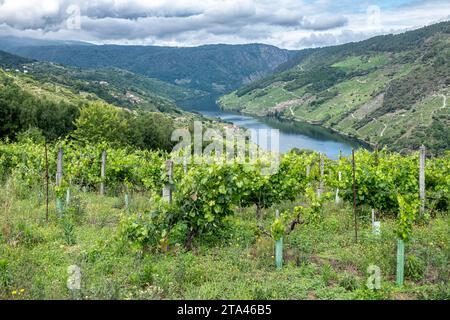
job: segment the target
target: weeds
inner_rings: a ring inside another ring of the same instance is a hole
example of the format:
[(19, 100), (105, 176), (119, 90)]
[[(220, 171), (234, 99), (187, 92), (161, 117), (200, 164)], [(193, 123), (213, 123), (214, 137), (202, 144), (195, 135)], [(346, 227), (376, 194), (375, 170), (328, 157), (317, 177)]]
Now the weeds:
[[(352, 229), (346, 227), (351, 216), (351, 208), (342, 205), (338, 208), (326, 202), (320, 222), (315, 225), (299, 225), (284, 241), (284, 268), (278, 271), (274, 268), (274, 240), (261, 230), (259, 226), (269, 230), (273, 221), (274, 209), (266, 209), (264, 220), (256, 221), (253, 208), (245, 209), (224, 221), (220, 230), (213, 234), (203, 234), (193, 244), (193, 251), (185, 252), (181, 243), (170, 242), (165, 252), (157, 248), (141, 250), (155, 241), (145, 241), (139, 250), (133, 250), (133, 238), (140, 239), (141, 231), (131, 228), (135, 219), (148, 219), (150, 201), (145, 197), (135, 196), (129, 212), (117, 204), (118, 199), (72, 190), (71, 199), (61, 219), (53, 215), (47, 224), (43, 219), (46, 207), (37, 205), (34, 198), (22, 199), (15, 196), (13, 182), (1, 189), (0, 198), (2, 228), (0, 235), (0, 297), (8, 299), (247, 299), (449, 299), (448, 279), (449, 221), (447, 215), (437, 215), (428, 225), (416, 226), (417, 231), (407, 248), (405, 269), (406, 281), (404, 288), (395, 287), (395, 220), (384, 219), (381, 237), (372, 238), (370, 224), (361, 224), (361, 240), (355, 244)], [(75, 297), (67, 287), (67, 266), (78, 264), (82, 272), (82, 289)], [(376, 264), (381, 270), (381, 290), (367, 288), (367, 267)], [(181, 226), (172, 233), (181, 235), (173, 239), (182, 239), (187, 230)], [(12, 296), (11, 291), (25, 289), (23, 295)], [(283, 210), (293, 209), (297, 203), (286, 204)], [(150, 232), (146, 237), (154, 237)]]

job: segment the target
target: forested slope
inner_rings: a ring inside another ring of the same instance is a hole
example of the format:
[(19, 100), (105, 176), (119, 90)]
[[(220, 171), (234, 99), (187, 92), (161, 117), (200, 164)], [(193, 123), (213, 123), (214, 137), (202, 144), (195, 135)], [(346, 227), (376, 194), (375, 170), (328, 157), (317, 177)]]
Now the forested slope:
[(221, 98), (219, 102), (224, 109), (240, 111), (252, 114), (274, 116), (315, 123), (331, 128), (374, 144), (379, 143), (400, 151), (415, 149), (424, 144), (436, 152), (450, 148), (450, 114), (447, 104), (447, 98), (450, 93), (450, 22), (443, 22), (438, 24), (396, 35), (379, 36), (365, 41), (327, 48), (303, 50), (297, 57), (278, 67), (278, 73), (239, 89), (228, 95)]
[(41, 61), (50, 61), (85, 68), (96, 68), (115, 67), (191, 89), (205, 91), (212, 93), (225, 93), (272, 73), (279, 65), (287, 61), (297, 53), (272, 46), (260, 44), (236, 45), (208, 45), (190, 48), (147, 46), (124, 46), (116, 45), (54, 44), (48, 45), (9, 40), (3, 44), (0, 40), (0, 49), (16, 54)]
[[(85, 142), (104, 142), (118, 146), (130, 146), (143, 149), (161, 149), (170, 150), (173, 146), (170, 137), (175, 127), (188, 125), (197, 116), (183, 111), (176, 106), (174, 100), (155, 94), (153, 89), (159, 85), (162, 91), (172, 86), (159, 81), (139, 76), (126, 71), (114, 69), (94, 70), (86, 70), (48, 63), (37, 62), (6, 53), (0, 52), (0, 115), (0, 139), (16, 140), (31, 139), (38, 142), (44, 139), (51, 141), (68, 137)], [(192, 90), (179, 88), (172, 93), (192, 95)]]

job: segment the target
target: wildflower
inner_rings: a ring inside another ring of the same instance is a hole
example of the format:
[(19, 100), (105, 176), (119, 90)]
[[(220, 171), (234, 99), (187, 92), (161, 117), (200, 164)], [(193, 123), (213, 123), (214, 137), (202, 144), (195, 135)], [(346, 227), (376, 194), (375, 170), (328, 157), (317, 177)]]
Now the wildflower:
[(12, 295), (16, 295), (17, 293), (17, 291), (15, 289), (13, 292), (12, 290)]
[(20, 293), (24, 293), (25, 291), (25, 289), (21, 289), (20, 292)]

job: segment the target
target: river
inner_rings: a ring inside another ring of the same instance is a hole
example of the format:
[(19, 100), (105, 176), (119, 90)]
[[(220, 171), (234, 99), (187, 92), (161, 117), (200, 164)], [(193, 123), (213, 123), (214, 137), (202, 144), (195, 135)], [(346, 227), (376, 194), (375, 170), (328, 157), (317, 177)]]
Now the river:
[(338, 134), (328, 129), (319, 126), (306, 123), (287, 121), (281, 121), (277, 119), (251, 116), (228, 112), (221, 110), (215, 103), (217, 97), (211, 96), (201, 98), (188, 101), (177, 102), (185, 110), (196, 112), (208, 117), (214, 117), (222, 119), (223, 121), (232, 123), (237, 126), (254, 130), (265, 129), (279, 129), (279, 148), (280, 152), (287, 152), (293, 148), (313, 150), (324, 154), (331, 159), (338, 159), (340, 150), (344, 156), (349, 156), (354, 148), (356, 149), (365, 147), (362, 143)]

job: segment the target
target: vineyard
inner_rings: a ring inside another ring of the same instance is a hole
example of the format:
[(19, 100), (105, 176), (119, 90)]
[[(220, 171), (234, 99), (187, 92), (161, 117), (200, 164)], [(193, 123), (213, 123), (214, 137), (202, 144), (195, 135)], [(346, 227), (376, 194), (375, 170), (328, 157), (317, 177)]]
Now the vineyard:
[[(358, 150), (352, 156), (333, 161), (317, 153), (294, 151), (281, 156), (278, 171), (266, 173), (273, 160), (270, 154), (255, 161), (206, 157), (188, 157), (182, 154), (113, 148), (106, 144), (83, 145), (67, 139), (51, 145), (47, 145), (26, 141), (0, 144), (1, 213), (0, 254), (0, 297), (17, 298), (68, 298), (85, 299), (110, 298), (163, 299), (167, 298), (312, 299), (346, 298), (359, 299), (422, 298), (449, 298), (448, 278), (450, 185), (450, 152), (439, 158), (426, 157), (426, 151), (403, 155), (382, 150), (373, 152)], [(79, 266), (83, 274), (81, 287), (76, 290), (67, 289), (67, 268), (72, 265)], [(371, 268), (380, 271), (381, 284), (370, 287)]]

